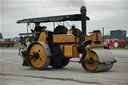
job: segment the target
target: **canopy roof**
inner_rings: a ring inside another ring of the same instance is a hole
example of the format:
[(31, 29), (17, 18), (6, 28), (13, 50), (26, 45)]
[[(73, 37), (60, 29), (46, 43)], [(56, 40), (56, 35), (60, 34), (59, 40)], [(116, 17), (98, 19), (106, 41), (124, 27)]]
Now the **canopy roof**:
[[(34, 23), (38, 22), (43, 23), (50, 22), (54, 22), (67, 21), (80, 21), (81, 19), (81, 14), (74, 14), (70, 15), (63, 15), (57, 16), (43, 17), (35, 18), (31, 18), (19, 20), (18, 19), (17, 23)], [(86, 20), (89, 20), (89, 17), (86, 17)]]

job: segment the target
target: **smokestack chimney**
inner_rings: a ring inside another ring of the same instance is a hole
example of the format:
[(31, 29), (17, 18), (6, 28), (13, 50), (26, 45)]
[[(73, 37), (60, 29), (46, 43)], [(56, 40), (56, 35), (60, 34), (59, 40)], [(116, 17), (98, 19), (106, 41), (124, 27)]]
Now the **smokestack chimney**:
[(86, 17), (86, 13), (87, 11), (85, 6), (82, 6), (80, 10), (81, 14), (81, 19), (82, 31), (82, 35), (85, 36), (86, 36), (86, 19), (87, 21)]

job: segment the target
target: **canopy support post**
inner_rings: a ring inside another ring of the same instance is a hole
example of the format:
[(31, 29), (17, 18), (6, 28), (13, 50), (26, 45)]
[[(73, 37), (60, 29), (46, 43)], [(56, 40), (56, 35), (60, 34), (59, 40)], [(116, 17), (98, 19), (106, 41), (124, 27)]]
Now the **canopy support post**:
[(63, 22), (63, 27), (65, 24), (63, 20)]
[(55, 27), (55, 22), (53, 22), (53, 30)]
[(27, 23), (27, 38), (28, 36), (28, 28), (29, 30), (28, 26), (31, 24)]

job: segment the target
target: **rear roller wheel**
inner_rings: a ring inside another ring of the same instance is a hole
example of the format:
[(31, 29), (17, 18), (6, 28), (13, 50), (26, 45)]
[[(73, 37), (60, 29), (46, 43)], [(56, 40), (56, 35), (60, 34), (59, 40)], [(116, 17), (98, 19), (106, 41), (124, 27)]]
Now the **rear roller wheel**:
[(46, 69), (50, 63), (51, 59), (51, 53), (49, 47), (48, 48), (47, 44), (40, 42), (35, 42), (33, 43), (29, 46), (27, 51), (28, 53), (27, 61), (28, 65), (32, 68), (39, 69)]
[(57, 63), (55, 63), (55, 62), (51, 64), (51, 66), (57, 69), (62, 68), (63, 68), (68, 65), (69, 61), (69, 59), (65, 59), (61, 60), (61, 62)]
[(92, 72), (96, 72), (107, 71), (111, 69), (115, 61), (113, 56), (109, 50), (102, 49), (99, 49), (95, 50), (91, 50), (91, 51), (89, 55), (86, 53), (83, 55), (82, 60), (84, 60), (86, 61), (82, 63), (82, 67), (87, 71)]
[(54, 68), (59, 68), (57, 69), (62, 68), (66, 66), (67, 66), (70, 60), (69, 58), (65, 58), (63, 53), (60, 49), (56, 48), (55, 50), (54, 48), (54, 53), (52, 54), (51, 63), (50, 65)]

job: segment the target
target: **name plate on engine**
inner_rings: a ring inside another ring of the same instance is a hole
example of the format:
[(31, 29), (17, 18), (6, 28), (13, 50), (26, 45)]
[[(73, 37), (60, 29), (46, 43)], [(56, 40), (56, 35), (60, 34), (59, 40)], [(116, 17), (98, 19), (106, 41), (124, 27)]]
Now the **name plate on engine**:
[(75, 37), (71, 34), (67, 35), (68, 34), (62, 34), (60, 35), (53, 35), (53, 42), (56, 43), (71, 43), (76, 42), (76, 41)]

